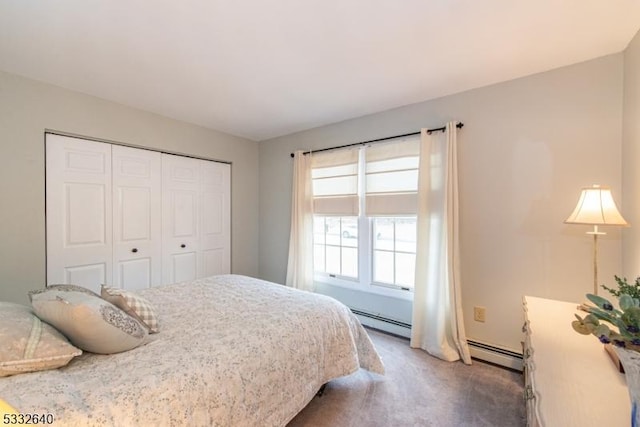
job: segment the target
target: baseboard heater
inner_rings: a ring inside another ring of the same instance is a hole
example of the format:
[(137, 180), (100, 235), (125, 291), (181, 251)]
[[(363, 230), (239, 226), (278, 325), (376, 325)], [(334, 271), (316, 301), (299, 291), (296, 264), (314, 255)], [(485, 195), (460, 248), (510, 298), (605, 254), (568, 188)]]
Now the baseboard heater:
[(485, 343), (477, 341), (471, 339), (467, 339), (470, 351), (472, 357), (510, 368), (516, 370), (522, 370), (523, 364), (523, 354), (504, 348), (498, 347)]
[(397, 320), (391, 319), (375, 314), (367, 312), (352, 308), (349, 309), (356, 315), (383, 322), (409, 329), (411, 329), (411, 324), (405, 323)]
[(487, 344), (468, 339), (467, 342), (469, 346), (474, 347), (510, 357), (513, 357), (522, 360), (523, 356), (522, 354), (506, 349), (501, 348), (497, 347)]
[[(472, 357), (489, 362), (517, 370), (522, 370), (522, 364), (523, 358), (522, 354), (508, 349), (499, 347), (467, 338), (470, 351)], [(410, 338), (411, 324), (407, 323), (365, 311), (349, 307), (353, 313), (361, 318), (363, 324), (378, 329)]]

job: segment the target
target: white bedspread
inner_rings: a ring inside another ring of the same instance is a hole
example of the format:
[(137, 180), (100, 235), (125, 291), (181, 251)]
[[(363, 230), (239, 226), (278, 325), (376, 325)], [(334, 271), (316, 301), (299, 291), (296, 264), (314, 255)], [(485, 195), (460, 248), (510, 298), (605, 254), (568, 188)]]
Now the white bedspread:
[(53, 413), (57, 425), (170, 426), (283, 426), (305, 407), (324, 383), (362, 368), (383, 374), (384, 368), (367, 334), (348, 308), (333, 299), (242, 276), (224, 275), (191, 282), (148, 289), (139, 293), (154, 304), (160, 316), (160, 333), (149, 336), (149, 343), (130, 351), (113, 355), (84, 354), (62, 369), (0, 378), (0, 397), (24, 413)]

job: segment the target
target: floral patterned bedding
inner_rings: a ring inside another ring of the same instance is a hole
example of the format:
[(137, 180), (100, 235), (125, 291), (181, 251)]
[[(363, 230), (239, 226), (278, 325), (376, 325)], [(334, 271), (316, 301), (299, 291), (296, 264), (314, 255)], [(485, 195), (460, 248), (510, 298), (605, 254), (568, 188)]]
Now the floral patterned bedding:
[(112, 355), (84, 354), (60, 369), (0, 378), (0, 397), (23, 413), (52, 414), (56, 425), (136, 426), (141, 425), (168, 426), (283, 426), (305, 407), (324, 383), (362, 368), (382, 374), (384, 367), (366, 332), (347, 307), (330, 298), (243, 276), (224, 275), (178, 284), (147, 289), (139, 293), (154, 305), (160, 317), (160, 333), (149, 335), (148, 344), (126, 352)]

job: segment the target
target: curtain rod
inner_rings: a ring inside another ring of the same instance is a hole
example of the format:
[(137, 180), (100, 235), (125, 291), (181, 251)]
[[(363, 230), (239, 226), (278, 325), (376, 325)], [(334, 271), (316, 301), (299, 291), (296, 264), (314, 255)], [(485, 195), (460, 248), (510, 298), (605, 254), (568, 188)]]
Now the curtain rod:
[[(417, 135), (421, 134), (421, 132), (414, 132), (400, 135), (386, 137), (372, 140), (355, 143), (332, 147), (309, 151), (304, 152), (301, 154), (306, 155), (312, 153), (327, 151), (361, 145), (369, 144), (402, 137)], [(426, 131), (429, 133), (441, 131), (445, 131), (446, 126), (444, 126), (439, 128), (429, 129)], [(465, 125), (461, 122), (456, 123), (456, 128), (460, 129)], [(296, 154), (292, 153), (289, 155), (293, 158)]]

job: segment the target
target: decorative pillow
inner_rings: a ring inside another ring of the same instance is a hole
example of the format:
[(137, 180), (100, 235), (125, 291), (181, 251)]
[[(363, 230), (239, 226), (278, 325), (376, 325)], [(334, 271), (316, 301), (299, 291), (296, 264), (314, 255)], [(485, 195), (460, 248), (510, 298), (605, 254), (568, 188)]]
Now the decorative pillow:
[(101, 293), (102, 298), (110, 302), (141, 322), (148, 328), (150, 333), (157, 333), (159, 329), (158, 319), (154, 308), (146, 299), (134, 293), (119, 288), (109, 287), (102, 284)]
[(64, 336), (50, 325), (42, 322), (33, 313), (31, 308), (23, 305), (0, 301), (0, 377), (22, 373), (57, 368), (65, 365), (74, 357), (80, 355), (82, 351), (70, 344)]
[(108, 354), (130, 350), (142, 344), (147, 336), (147, 329), (137, 320), (107, 301), (99, 297), (87, 293), (70, 290), (58, 290), (54, 288), (43, 292), (31, 293), (31, 300), (34, 312), (42, 320), (52, 325), (61, 332), (75, 345), (83, 350), (95, 353)]
[(30, 291), (29, 296), (31, 299), (31, 296), (38, 293), (47, 292), (52, 290), (56, 290), (66, 292), (70, 292), (70, 291), (87, 293), (87, 294), (99, 297), (97, 293), (85, 287), (80, 286), (71, 284), (52, 284), (43, 289), (39, 290)]

